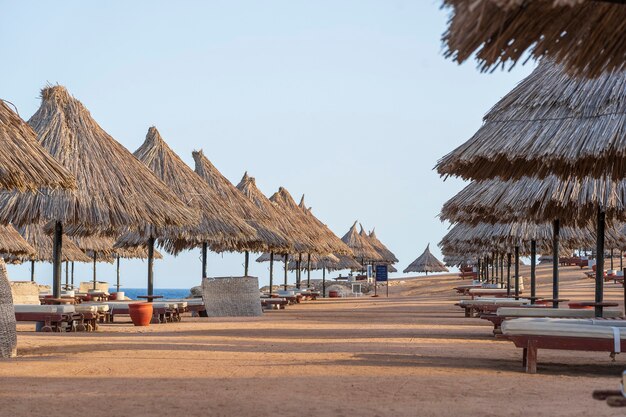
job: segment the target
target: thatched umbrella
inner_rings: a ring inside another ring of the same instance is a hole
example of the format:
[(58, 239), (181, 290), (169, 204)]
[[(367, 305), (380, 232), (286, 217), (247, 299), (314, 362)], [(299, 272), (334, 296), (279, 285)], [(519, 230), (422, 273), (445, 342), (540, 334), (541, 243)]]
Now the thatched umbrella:
[(12, 225), (0, 225), (0, 253), (8, 256), (12, 258), (22, 259), (29, 258), (37, 254), (38, 250), (33, 247), (30, 242), (25, 239)]
[(365, 237), (361, 236), (357, 230), (356, 226), (358, 221), (355, 221), (353, 225), (345, 235), (341, 239), (353, 252), (354, 258), (360, 260), (363, 266), (366, 262), (377, 262), (383, 260), (381, 256)]
[(386, 263), (393, 264), (399, 262), (397, 258), (377, 237), (374, 229), (368, 234), (369, 242), (378, 252), (383, 258)]
[[(26, 213), (32, 218), (50, 222), (54, 229), (53, 294), (59, 297), (61, 280), (61, 237), (65, 226), (67, 234), (119, 233), (128, 228), (142, 230), (152, 248), (154, 243), (153, 228), (182, 225), (197, 222), (198, 218), (173, 193), (127, 150), (100, 127), (81, 103), (70, 95), (63, 86), (45, 87), (41, 93), (41, 106), (29, 121), (44, 148), (76, 177), (77, 188), (75, 192), (60, 190), (43, 190), (35, 194), (21, 194), (13, 193), (0, 195), (0, 217), (10, 218), (12, 214)], [(148, 293), (152, 291), (152, 271), (149, 267), (148, 278)]]
[[(19, 228), (19, 234), (35, 249), (35, 253), (25, 256), (19, 258), (24, 261), (31, 261), (31, 281), (35, 281), (35, 262), (53, 262), (53, 237), (45, 233), (44, 228), (40, 225), (34, 225), (23, 226)], [(68, 262), (90, 262), (90, 258), (69, 238), (64, 234), (62, 237), (63, 250), (61, 256), (61, 261), (66, 263), (66, 285), (69, 285), (68, 268), (67, 270)], [(71, 284), (73, 285), (73, 276)]]
[[(69, 171), (63, 167), (46, 152), (37, 141), (36, 133), (16, 114), (8, 107), (4, 101), (0, 100), (0, 142), (2, 146), (2, 151), (0, 155), (0, 189), (24, 191), (29, 190), (34, 192), (42, 187), (53, 188), (76, 188), (75, 180)], [(15, 356), (17, 343), (16, 324), (11, 289), (4, 261), (0, 261), (0, 357), (5, 358)], [(31, 218), (29, 211), (17, 211), (0, 214), (1, 223), (11, 222), (16, 226), (37, 222), (36, 218)]]
[(428, 244), (424, 252), (414, 261), (406, 268), (404, 269), (403, 273), (408, 273), (413, 272), (426, 274), (436, 272), (449, 272), (444, 263), (438, 260), (430, 251)]
[(482, 72), (509, 64), (513, 65), (529, 53), (536, 58), (548, 56), (562, 62), (570, 72), (590, 77), (597, 76), (606, 71), (624, 68), (624, 58), (626, 54), (626, 37), (624, 29), (626, 18), (626, 7), (622, 0), (532, 0), (528, 1), (512, 0), (443, 0), (444, 5), (452, 8), (452, 15), (449, 21), (449, 27), (443, 38), (447, 48), (446, 55), (461, 63), (475, 54)]
[(259, 236), (256, 230), (246, 223), (244, 219), (229, 204), (227, 200), (198, 176), (167, 144), (163, 139), (155, 126), (149, 128), (144, 143), (133, 153), (137, 158), (149, 167), (152, 172), (160, 179), (184, 202), (198, 211), (201, 216), (201, 222), (195, 225), (172, 228), (163, 231), (162, 242), (167, 251), (177, 255), (181, 250), (202, 247), (202, 277), (207, 277), (207, 246), (219, 251), (230, 250), (237, 250), (252, 245), (259, 245)]
[[(598, 206), (602, 207), (608, 217), (613, 219), (626, 220), (626, 180), (614, 181), (607, 177), (599, 178), (586, 177), (582, 179), (575, 177), (565, 179), (552, 175), (542, 179), (531, 177), (523, 177), (519, 180), (507, 180), (493, 179), (473, 182), (444, 204), (440, 217), (451, 222), (461, 221), (474, 224), (482, 222), (495, 223), (507, 221), (514, 222), (528, 220), (540, 223), (548, 221), (553, 223), (553, 238), (557, 240), (561, 225), (567, 224), (588, 226), (589, 220), (597, 215)], [(558, 298), (559, 262), (559, 244), (553, 244), (553, 298)], [(531, 297), (535, 296), (535, 281), (536, 253), (531, 253)]]
[[(318, 230), (321, 237), (327, 244), (329, 248), (333, 248), (332, 253), (348, 255), (352, 253), (351, 249), (344, 243), (323, 223), (315, 216), (312, 213), (312, 208), (306, 206), (303, 194), (298, 207), (304, 215), (306, 220), (312, 224), (312, 227)], [(307, 286), (310, 286), (310, 278), (311, 268), (307, 267)], [(310, 265), (311, 261), (311, 253), (308, 253), (307, 264)], [(294, 201), (289, 197), (289, 204)], [(295, 210), (295, 206), (291, 208)]]
[(246, 220), (249, 225), (257, 231), (257, 238), (255, 242), (249, 242), (241, 248), (245, 251), (245, 260), (244, 275), (248, 276), (249, 262), (249, 251), (261, 251), (275, 248), (288, 246), (287, 238), (277, 229), (276, 225), (272, 224), (271, 219), (268, 214), (263, 212), (251, 201), (247, 198), (225, 177), (217, 169), (204, 155), (201, 149), (192, 153), (195, 163), (195, 171), (226, 203), (238, 216)]
[[(30, 126), (28, 125), (0, 99), (0, 142), (3, 151), (0, 155), (0, 189), (26, 191), (26, 190), (35, 191), (41, 188), (75, 188), (76, 184), (74, 178), (70, 172), (51, 157), (49, 153), (45, 151), (37, 141), (37, 136)], [(4, 221), (11, 220), (16, 226), (33, 222), (25, 214), (15, 213), (15, 218), (3, 219)]]
[(281, 206), (269, 200), (257, 187), (255, 178), (250, 176), (246, 172), (237, 186), (237, 189), (241, 192), (261, 211), (268, 216), (273, 225), (286, 237), (286, 247), (276, 247), (260, 257), (256, 262), (265, 262), (258, 260), (266, 257), (270, 264), (270, 288), (273, 284), (273, 269), (274, 253), (282, 254), (285, 266), (284, 273), (284, 287), (286, 290), (287, 284), (288, 263), (290, 253), (300, 253), (315, 250), (316, 245), (303, 231), (300, 222), (289, 213)]
[[(626, 71), (620, 71), (604, 74), (593, 80), (577, 79), (568, 75), (561, 66), (545, 60), (536, 70), (498, 103), (485, 117), (483, 126), (471, 139), (440, 160), (436, 167), (441, 175), (459, 175), (466, 178), (485, 179), (500, 177), (505, 180), (522, 178), (529, 173), (540, 178), (553, 174), (562, 178), (579, 177), (608, 178), (618, 181), (622, 181), (626, 156)], [(603, 301), (604, 236), (606, 213), (602, 204), (595, 204), (597, 236), (596, 248), (597, 262), (595, 299), (598, 304)], [(555, 250), (557, 247), (559, 220), (554, 219)], [(601, 315), (602, 306), (596, 306), (596, 314)], [(558, 274), (558, 265), (554, 264), (554, 275)]]
[(592, 80), (573, 78), (565, 73), (562, 67), (545, 60), (486, 114), (482, 127), (466, 142), (439, 160), (436, 167), (440, 175), (456, 175), (467, 179), (516, 178), (532, 175), (542, 178), (551, 174), (566, 178), (572, 176), (583, 177), (587, 176), (602, 177), (608, 174), (612, 179), (621, 180), (626, 164), (626, 71), (607, 74)]

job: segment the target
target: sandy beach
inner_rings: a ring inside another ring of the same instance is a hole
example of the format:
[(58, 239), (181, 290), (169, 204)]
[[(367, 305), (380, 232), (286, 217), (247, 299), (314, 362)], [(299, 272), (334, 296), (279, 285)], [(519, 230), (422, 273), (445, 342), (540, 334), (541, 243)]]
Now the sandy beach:
[[(391, 287), (390, 297), (315, 301), (293, 306), (284, 311), (272, 311), (257, 319), (200, 319), (185, 317), (182, 323), (135, 328), (130, 324), (103, 325), (97, 333), (49, 334), (32, 332), (32, 326), (18, 325), (18, 359), (0, 362), (2, 416), (45, 414), (71, 416), (162, 415), (166, 412), (179, 415), (244, 416), (327, 416), (526, 415), (613, 416), (618, 413), (590, 397), (594, 389), (617, 388), (626, 357), (619, 355), (614, 363), (607, 354), (540, 350), (538, 375), (526, 375), (521, 368), (521, 353), (511, 342), (494, 340), (488, 321), (464, 318), (451, 289), (460, 282), (453, 274), (406, 280), (405, 284)], [(566, 267), (562, 269), (562, 294), (573, 300), (587, 300), (593, 297), (593, 281), (584, 278), (579, 267)], [(539, 294), (549, 294), (550, 266), (539, 266)], [(609, 283), (605, 291), (608, 299), (619, 300), (622, 289)]]

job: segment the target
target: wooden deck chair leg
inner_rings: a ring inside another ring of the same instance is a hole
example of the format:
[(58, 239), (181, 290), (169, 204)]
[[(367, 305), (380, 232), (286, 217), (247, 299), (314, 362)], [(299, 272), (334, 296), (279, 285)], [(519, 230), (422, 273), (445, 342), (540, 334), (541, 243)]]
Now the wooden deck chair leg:
[(523, 348), (522, 363), (522, 367), (525, 368), (526, 368), (527, 362), (527, 358), (528, 352), (527, 348)]
[(526, 363), (525, 365), (526, 373), (535, 374), (537, 371), (537, 341), (530, 339), (525, 350), (527, 351), (526, 356)]

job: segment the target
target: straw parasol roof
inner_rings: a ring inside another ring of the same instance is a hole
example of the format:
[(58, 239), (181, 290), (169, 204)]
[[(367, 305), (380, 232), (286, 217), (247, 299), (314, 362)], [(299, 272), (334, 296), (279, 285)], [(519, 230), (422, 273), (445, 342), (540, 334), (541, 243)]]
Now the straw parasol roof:
[[(28, 122), (37, 134), (39, 142), (50, 154), (76, 177), (78, 189), (74, 192), (55, 189), (26, 194), (8, 193), (0, 194), (0, 218), (15, 218), (24, 217), (44, 221), (52, 220), (63, 223), (68, 234), (88, 234), (94, 231), (107, 232), (122, 230), (128, 227), (137, 228), (147, 224), (157, 227), (188, 224), (198, 221), (197, 217), (159, 180), (138, 160), (99, 126), (82, 103), (72, 97), (63, 86), (45, 87), (41, 93), (41, 106)], [(71, 232), (64, 225), (74, 225)]]
[(35, 255), (36, 251), (28, 241), (24, 239), (14, 227), (10, 225), (0, 225), (0, 253), (11, 255), (10, 258), (14, 258), (23, 259)]
[[(320, 270), (324, 268), (332, 270), (340, 261), (338, 257), (332, 254), (324, 255), (312, 254), (310, 258), (310, 262), (311, 270)], [(297, 263), (295, 260), (291, 260), (288, 265), (288, 270), (297, 270)], [(300, 270), (306, 270), (308, 267), (308, 258), (305, 262), (304, 260), (300, 266)]]
[(206, 243), (213, 247), (222, 250), (236, 250), (248, 242), (257, 240), (256, 230), (251, 227), (229, 207), (223, 199), (187, 165), (181, 159), (164, 141), (156, 127), (152, 126), (148, 130), (144, 143), (134, 152), (134, 156), (142, 162), (177, 195), (180, 200), (200, 213), (201, 221), (194, 225), (171, 228), (164, 231), (161, 237), (166, 237), (164, 245), (168, 251), (175, 254), (184, 249), (189, 249)]
[(261, 251), (276, 248), (283, 248), (288, 246), (287, 240), (272, 222), (271, 217), (262, 211), (251, 201), (247, 198), (225, 177), (220, 172), (205, 156), (201, 150), (199, 151), (193, 151), (192, 155), (195, 162), (195, 171), (214, 191), (231, 210), (234, 214), (243, 219), (257, 232), (256, 240), (248, 242), (240, 247), (241, 250)]
[[(42, 225), (34, 225), (20, 226), (18, 235), (24, 239), (34, 248), (34, 252), (19, 257), (22, 261), (27, 260), (49, 262), (53, 262), (53, 239), (51, 235), (46, 234)], [(62, 262), (90, 262), (90, 258), (69, 238), (64, 233), (62, 240), (63, 249), (61, 255)]]
[(355, 221), (353, 225), (345, 235), (341, 239), (353, 252), (354, 258), (365, 261), (383, 261), (381, 256), (369, 242), (369, 241), (359, 234), (356, 227), (358, 221)]
[(499, 177), (506, 179), (523, 177), (529, 173), (541, 178), (551, 174), (566, 178), (571, 175), (600, 177), (606, 175), (617, 180), (621, 179), (626, 165), (626, 71), (609, 73), (592, 80), (575, 79), (565, 73), (562, 67), (549, 61), (543, 61), (532, 73), (494, 106), (484, 118), (483, 126), (466, 142), (439, 160), (436, 167), (440, 175), (454, 175), (478, 180)]
[(328, 268), (326, 268), (330, 271), (349, 270), (360, 270), (364, 267), (360, 263), (356, 261), (353, 257), (345, 255), (336, 255), (339, 260)]
[[(0, 156), (0, 189), (15, 189), (21, 191), (29, 190), (34, 191), (40, 188), (75, 188), (76, 184), (72, 174), (51, 157), (49, 153), (45, 151), (37, 141), (37, 136), (30, 126), (28, 125), (0, 99), (0, 145), (2, 149)], [(27, 217), (21, 216), (16, 216), (13, 223), (30, 223)]]
[[(72, 239), (81, 250), (83, 250), (93, 261), (94, 252), (96, 253), (98, 262), (103, 262), (112, 263), (116, 257), (127, 259), (148, 259), (148, 254), (145, 238), (133, 246), (116, 247), (116, 242), (113, 238), (106, 236), (99, 236), (93, 235), (91, 236), (73, 237)], [(154, 252), (154, 259), (163, 259), (162, 254), (155, 249)]]
[(597, 214), (598, 207), (602, 207), (609, 218), (626, 221), (626, 180), (614, 181), (606, 177), (598, 178), (587, 177), (580, 179), (573, 177), (565, 179), (552, 175), (542, 179), (531, 177), (523, 177), (519, 180), (504, 180), (495, 179), (473, 182), (444, 204), (440, 217), (444, 220), (476, 224), (481, 222), (494, 223), (505, 221), (514, 221), (531, 220), (537, 222), (543, 222), (559, 219), (562, 224), (585, 225)]
[[(518, 222), (514, 223), (498, 223), (494, 224), (480, 223), (473, 225), (465, 223), (456, 223), (442, 239), (439, 245), (445, 255), (477, 256), (488, 255), (494, 251), (511, 253), (514, 246), (519, 246), (521, 255), (530, 254), (529, 241), (536, 240), (538, 251), (551, 250), (553, 234), (552, 224), (546, 223), (539, 224), (527, 222)], [(563, 227), (560, 232), (560, 244), (565, 249), (573, 249), (579, 247), (593, 246), (596, 239), (595, 229), (591, 226), (583, 228)], [(617, 228), (607, 228), (607, 241), (616, 246), (624, 237)]]
[(606, 71), (624, 68), (626, 53), (626, 37), (623, 30), (626, 19), (626, 9), (622, 0), (588, 1), (590, 0), (444, 0), (443, 4), (453, 9), (448, 29), (442, 38), (447, 47), (445, 55), (460, 63), (468, 59), (475, 53), (481, 70), (486, 71), (525, 59), (528, 54), (536, 58), (548, 56), (564, 64), (570, 72), (593, 78)]
[(360, 235), (369, 242), (372, 247), (376, 250), (382, 259), (382, 263), (383, 262), (391, 264), (399, 262), (394, 254), (377, 238), (374, 230), (371, 231), (369, 236), (365, 231), (362, 225), (360, 225)]
[[(304, 253), (312, 250), (316, 246), (307, 235), (303, 232), (299, 222), (282, 207), (268, 199), (257, 187), (255, 178), (250, 176), (246, 172), (239, 183), (236, 188), (241, 192), (261, 211), (266, 214), (271, 222), (285, 237), (287, 246), (280, 248), (275, 248), (275, 252), (281, 253), (285, 252)], [(269, 253), (268, 257), (267, 261), (269, 261)]]
[[(330, 246), (334, 247), (333, 253), (348, 255), (352, 255), (352, 250), (332, 232), (329, 227), (320, 221), (317, 217), (312, 214), (312, 207), (307, 207), (304, 200), (305, 196), (303, 194), (298, 206), (302, 211), (307, 219), (312, 222), (314, 227), (318, 228), (323, 237)], [(293, 202), (292, 198), (290, 201)], [(283, 188), (285, 192), (287, 191)]]
[(430, 252), (428, 244), (424, 252), (403, 271), (403, 273), (415, 272), (418, 273), (447, 272), (449, 272), (445, 265), (440, 261)]
[(313, 216), (307, 214), (297, 205), (289, 192), (283, 187), (279, 187), (279, 190), (268, 199), (282, 208), (294, 224), (298, 224), (300, 229), (309, 239), (312, 245), (305, 253), (316, 253), (320, 254), (335, 253), (349, 253), (349, 249), (341, 242), (331, 233), (329, 234), (320, 224), (313, 220)]

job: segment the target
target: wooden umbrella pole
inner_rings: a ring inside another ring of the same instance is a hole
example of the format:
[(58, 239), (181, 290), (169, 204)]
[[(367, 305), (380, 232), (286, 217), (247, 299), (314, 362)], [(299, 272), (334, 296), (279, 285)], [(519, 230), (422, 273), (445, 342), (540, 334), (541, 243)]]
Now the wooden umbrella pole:
[(507, 286), (506, 284), (507, 292), (507, 297), (510, 297), (510, 290), (511, 284), (510, 286), (511, 270), (511, 253), (507, 253)]
[(488, 284), (490, 282), (489, 267), (489, 258), (487, 255), (485, 258), (485, 280)]
[(202, 269), (202, 278), (206, 278), (207, 276), (207, 254), (208, 250), (207, 246), (208, 246), (206, 242), (203, 242), (202, 245), (201, 255)]
[[(326, 269), (324, 265), (323, 267), (323, 271), (322, 288), (322, 297), (325, 298), (326, 296)], [(626, 292), (625, 293), (626, 295)]]
[(96, 290), (97, 283), (96, 285), (97, 276), (96, 269), (97, 255), (95, 251), (93, 251), (93, 290)]
[(72, 261), (71, 266), (71, 282), (72, 288), (74, 285), (74, 261)]
[(492, 283), (497, 283), (498, 278), (497, 259), (497, 254), (496, 252), (492, 252), (492, 265), (491, 263), (492, 269), (492, 274), (493, 278), (492, 279)]
[(310, 288), (311, 270), (311, 256), (309, 252), (307, 260), (307, 288)]
[(116, 261), (116, 291), (119, 292), (120, 288), (120, 257), (118, 254)]
[(285, 253), (284, 258), (284, 288), (285, 292), (287, 290), (288, 282), (288, 259), (289, 255)]
[(61, 276), (62, 240), (63, 229), (62, 222), (55, 222), (55, 227), (53, 239), (53, 297), (59, 298), (61, 294)]
[(33, 260), (31, 260), (31, 282), (34, 282), (35, 280), (35, 261)]
[(520, 261), (519, 256), (519, 246), (515, 246), (515, 278), (514, 276), (515, 282), (515, 299), (518, 300), (519, 298), (519, 286), (520, 282), (519, 269), (519, 265)]
[[(597, 219), (597, 228), (596, 257), (597, 255), (596, 264), (595, 300), (596, 303), (602, 303), (603, 301), (604, 266), (604, 256), (605, 222), (605, 212), (600, 208), (598, 208)], [(602, 317), (603, 309), (601, 305), (595, 305), (595, 317)]]
[(478, 280), (482, 280), (481, 269), (481, 260), (479, 257), (477, 260), (477, 267), (478, 271), (477, 272), (477, 276)]
[(500, 256), (500, 287), (503, 287), (504, 285), (504, 253), (501, 253)]
[(297, 273), (298, 277), (297, 282), (297, 289), (300, 289), (301, 287), (301, 275), (302, 259), (302, 255), (300, 252), (297, 265)]
[(249, 251), (245, 251), (245, 259), (244, 272), (244, 276), (248, 276), (249, 268)]
[(270, 258), (269, 277), (269, 293), (270, 297), (271, 297), (273, 289), (273, 271), (274, 253), (272, 252), (270, 252)]
[(624, 271), (623, 270), (623, 250), (620, 250), (620, 270)]
[(65, 287), (67, 291), (69, 288), (69, 262), (67, 261), (65, 261)]
[(534, 297), (536, 296), (536, 241), (531, 239), (531, 267), (530, 276), (531, 296), (530, 300), (533, 305), (535, 301)]
[(553, 305), (554, 308), (558, 308), (559, 288), (559, 258), (560, 236), (560, 222), (558, 218), (553, 221), (553, 274), (553, 289), (552, 296), (554, 300)]
[(155, 238), (151, 236), (148, 240), (148, 275), (147, 290), (148, 296), (152, 296), (154, 288), (153, 287), (153, 270), (154, 252), (154, 248)]

